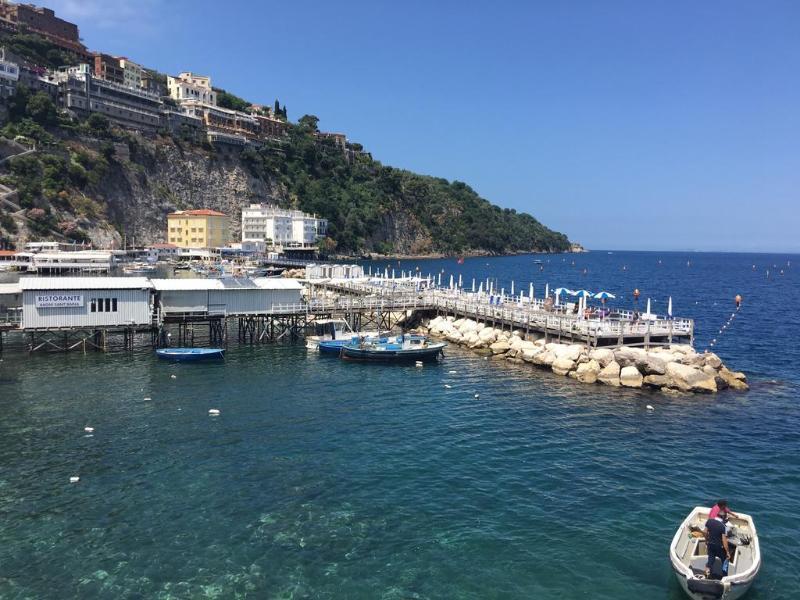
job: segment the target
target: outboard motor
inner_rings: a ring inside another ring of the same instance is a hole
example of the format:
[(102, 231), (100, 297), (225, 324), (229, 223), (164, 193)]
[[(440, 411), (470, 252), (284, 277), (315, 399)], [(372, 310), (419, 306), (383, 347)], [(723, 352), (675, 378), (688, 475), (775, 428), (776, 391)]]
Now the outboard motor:
[(701, 579), (690, 578), (687, 582), (688, 591), (701, 595), (704, 599), (713, 600), (722, 598), (725, 592), (725, 585), (720, 581)]

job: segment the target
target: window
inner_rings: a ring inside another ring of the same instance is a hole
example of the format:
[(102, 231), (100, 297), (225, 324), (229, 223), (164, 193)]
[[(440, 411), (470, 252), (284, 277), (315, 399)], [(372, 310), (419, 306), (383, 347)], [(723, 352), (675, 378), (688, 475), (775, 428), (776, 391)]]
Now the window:
[(97, 312), (96, 300), (92, 298), (90, 308), (90, 312), (93, 313)]
[(103, 299), (97, 299), (98, 309), (97, 313), (98, 312), (104, 312), (104, 306)]
[(117, 298), (113, 298), (112, 301), (112, 312), (117, 312)]

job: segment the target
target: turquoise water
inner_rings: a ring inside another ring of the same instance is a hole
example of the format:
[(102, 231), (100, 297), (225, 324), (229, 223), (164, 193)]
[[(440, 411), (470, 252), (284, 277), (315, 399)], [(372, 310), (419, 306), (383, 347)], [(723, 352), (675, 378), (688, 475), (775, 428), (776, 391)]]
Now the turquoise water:
[[(364, 365), (311, 355), (301, 346), (230, 347), (225, 363), (172, 365), (157, 361), (149, 352), (24, 357), (6, 354), (0, 368), (0, 596), (4, 598), (631, 598), (681, 598), (666, 555), (674, 530), (690, 508), (724, 495), (733, 507), (756, 516), (765, 563), (749, 599), (796, 598), (800, 590), (796, 537), (800, 479), (797, 350), (798, 319), (786, 307), (799, 288), (794, 266), (772, 280), (754, 271), (744, 255), (696, 255), (690, 268), (679, 256), (663, 258), (663, 277), (651, 264), (653, 255), (618, 254), (577, 256), (578, 264), (548, 262), (546, 275), (581, 282), (607, 268), (605, 279), (623, 289), (630, 274), (614, 279), (616, 260), (674, 295), (677, 313), (703, 317), (698, 345), (710, 340), (713, 319), (730, 314), (730, 288), (745, 295), (746, 307), (717, 346), (725, 361), (751, 372), (752, 392), (686, 397), (582, 385), (542, 371), (485, 360), (451, 347), (439, 366)], [(498, 278), (531, 272), (525, 257), (468, 260), (460, 268), (492, 269)], [(690, 305), (692, 294), (706, 294), (702, 305)]]

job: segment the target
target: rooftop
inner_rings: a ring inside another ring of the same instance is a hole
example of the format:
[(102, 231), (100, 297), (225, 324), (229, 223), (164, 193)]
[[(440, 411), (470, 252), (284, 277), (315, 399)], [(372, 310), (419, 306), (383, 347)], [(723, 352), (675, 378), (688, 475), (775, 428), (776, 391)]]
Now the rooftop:
[(93, 289), (148, 289), (153, 287), (149, 279), (141, 277), (43, 277), (29, 276), (20, 278), (19, 284), (21, 291), (32, 290), (77, 290), (82, 289), (86, 290)]
[(175, 216), (216, 216), (227, 217), (227, 215), (221, 212), (208, 209), (193, 209), (195, 210), (178, 211), (169, 214), (168, 217)]

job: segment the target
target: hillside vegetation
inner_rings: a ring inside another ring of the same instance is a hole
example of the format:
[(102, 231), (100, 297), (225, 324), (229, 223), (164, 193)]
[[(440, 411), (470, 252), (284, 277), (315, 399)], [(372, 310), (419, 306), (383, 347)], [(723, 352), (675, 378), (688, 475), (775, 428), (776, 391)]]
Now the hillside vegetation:
[[(234, 233), (238, 231), (242, 206), (252, 202), (269, 202), (314, 213), (329, 219), (329, 236), (322, 249), (329, 252), (359, 254), (368, 252), (408, 254), (485, 252), (568, 251), (568, 238), (545, 227), (530, 215), (492, 205), (463, 182), (425, 176), (383, 165), (364, 152), (345, 152), (332, 141), (316, 137), (317, 117), (303, 116), (286, 137), (238, 152), (220, 152), (207, 143), (164, 133), (151, 139), (115, 127), (98, 113), (79, 121), (59, 111), (46, 94), (32, 93), (20, 85), (17, 95), (6, 101), (7, 117), (0, 134), (9, 140), (19, 136), (36, 143), (38, 151), (9, 161), (0, 168), (0, 182), (16, 192), (15, 207), (6, 203), (0, 206), (0, 239), (8, 245), (24, 239), (60, 236), (70, 240), (120, 244), (124, 236), (144, 243), (162, 241), (166, 212), (177, 209), (206, 207), (222, 210), (231, 216)], [(16, 36), (10, 40), (12, 49), (49, 67), (63, 61), (63, 56), (34, 36)], [(240, 110), (247, 103), (229, 92), (220, 91), (223, 104)]]

